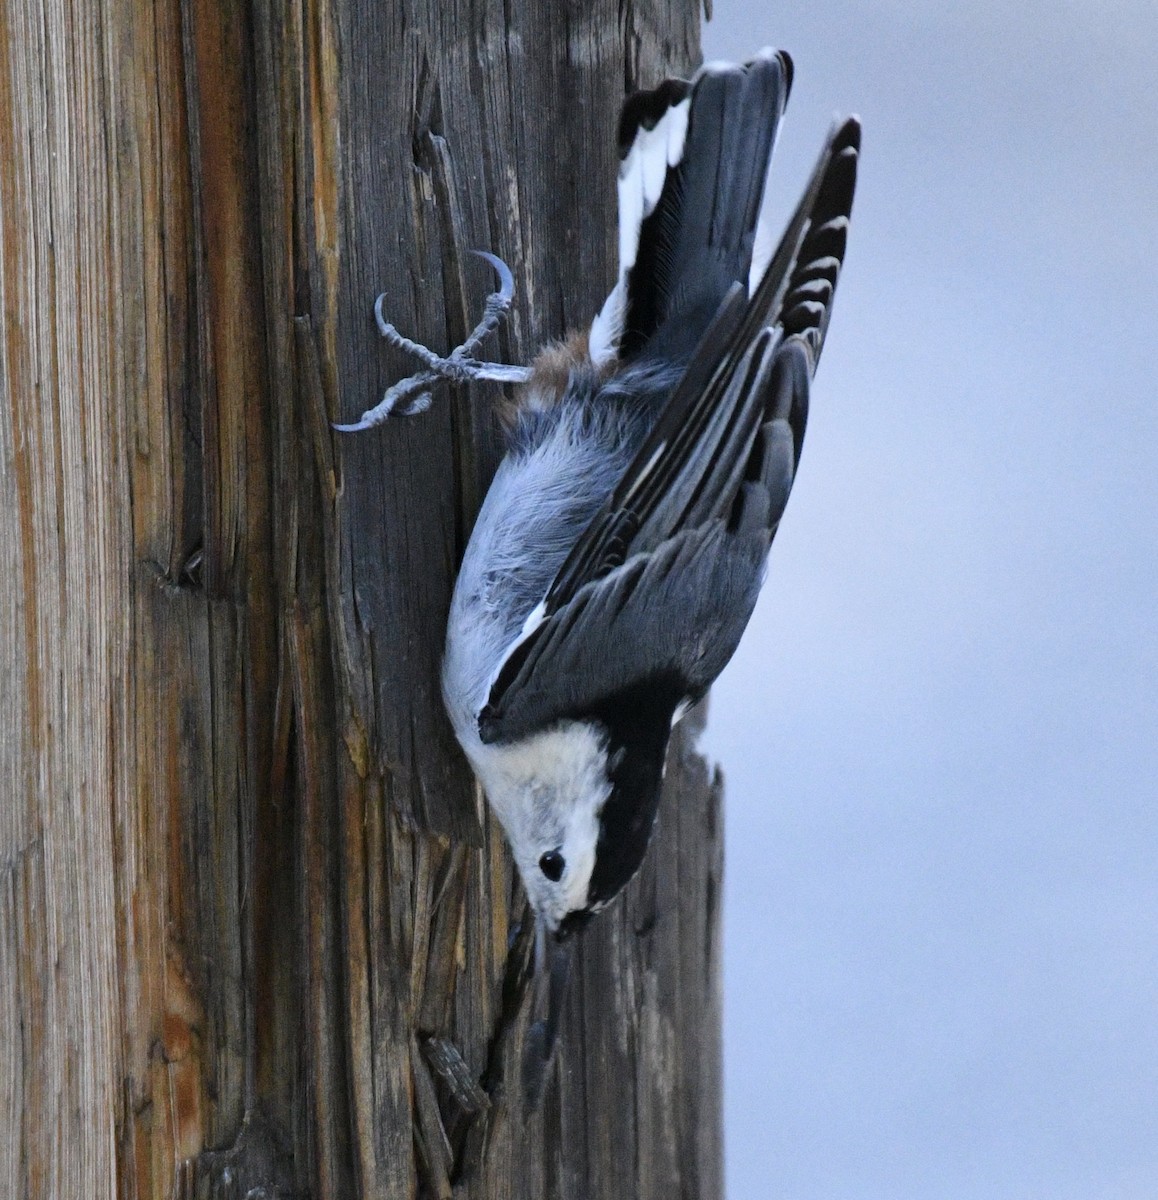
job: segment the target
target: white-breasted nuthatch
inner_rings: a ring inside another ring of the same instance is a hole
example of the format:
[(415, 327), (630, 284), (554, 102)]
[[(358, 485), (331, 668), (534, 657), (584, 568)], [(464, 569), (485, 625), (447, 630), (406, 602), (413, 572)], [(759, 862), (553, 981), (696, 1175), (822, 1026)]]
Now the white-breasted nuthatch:
[[(856, 176), (861, 127), (852, 117), (832, 130), (809, 185), (761, 279), (748, 293), (753, 246), (769, 157), (793, 78), (790, 58), (765, 50), (745, 66), (709, 64), (688, 81), (670, 80), (626, 100), (620, 121), (619, 278), (590, 330), (545, 349), (529, 368), (477, 362), (470, 354), (509, 304), (514, 284), (504, 264), (487, 254), (502, 283), (468, 342), (444, 359), (404, 339), (377, 313), (382, 333), (421, 356), (427, 369), (396, 386), (353, 429), (424, 408), (436, 379), (495, 379), (519, 384), (508, 449), (485, 498), (461, 565), (448, 622), (442, 689), (453, 727), (506, 832), (538, 923), (539, 962), (623, 888), (643, 860), (656, 816), (669, 733), (684, 709), (702, 697), (734, 652), (754, 606), (799, 461), (812, 376), (823, 345), (843, 256)], [(556, 969), (543, 1050), (552, 1044), (564, 969)]]

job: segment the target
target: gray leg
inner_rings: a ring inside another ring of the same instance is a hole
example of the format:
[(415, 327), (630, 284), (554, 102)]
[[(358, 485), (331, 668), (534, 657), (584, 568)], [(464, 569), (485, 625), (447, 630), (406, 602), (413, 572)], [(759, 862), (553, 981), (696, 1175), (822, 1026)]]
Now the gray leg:
[(470, 251), (491, 264), (499, 278), (500, 289), (487, 297), (482, 318), (465, 341), (448, 356), (442, 357), (401, 334), (383, 315), (384, 294), (378, 297), (374, 305), (375, 318), (382, 336), (395, 345), (414, 355), (424, 363), (425, 369), (403, 380), (389, 388), (378, 405), (364, 413), (357, 423), (333, 425), (340, 432), (353, 432), (368, 429), (383, 423), (390, 417), (415, 415), (426, 410), (431, 404), (433, 386), (442, 379), (459, 384), (474, 381), (513, 383), (525, 382), (530, 376), (530, 368), (480, 361), (469, 356), (486, 335), (496, 328), (510, 307), (514, 290), (513, 276), (504, 262), (496, 256), (484, 251)]

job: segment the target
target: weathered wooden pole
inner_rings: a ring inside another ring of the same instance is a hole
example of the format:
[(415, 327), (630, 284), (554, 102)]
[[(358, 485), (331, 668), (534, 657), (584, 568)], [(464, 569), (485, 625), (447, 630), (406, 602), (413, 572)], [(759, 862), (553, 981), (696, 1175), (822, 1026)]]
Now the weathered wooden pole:
[(328, 421), (357, 414), (412, 365), (377, 339), (370, 311), (379, 290), (399, 327), (438, 348), (461, 341), (492, 281), (467, 249), (492, 249), (514, 266), (520, 293), (498, 353), (523, 362), (541, 341), (591, 318), (614, 276), (615, 119), (624, 91), (694, 66), (700, 38), (694, 0), (368, 4), (363, 0), (7, 0), (0, 8), (0, 702), (0, 1195), (24, 1200), (197, 1197), (715, 1198), (721, 1193), (717, 907), (721, 852), (718, 787), (681, 737), (674, 743), (657, 839), (629, 894), (584, 935), (556, 1062), (540, 1110), (525, 1112), (518, 1078), (528, 937), (517, 876), (440, 711), (438, 665), (454, 569), (501, 445), (487, 390), (440, 392), (430, 413), (354, 439), (334, 435)]

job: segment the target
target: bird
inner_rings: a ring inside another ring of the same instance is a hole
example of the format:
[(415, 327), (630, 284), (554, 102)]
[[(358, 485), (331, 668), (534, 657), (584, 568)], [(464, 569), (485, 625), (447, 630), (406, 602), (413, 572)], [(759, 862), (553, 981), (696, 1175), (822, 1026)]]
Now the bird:
[(572, 937), (619, 894), (644, 861), (659, 809), (666, 752), (673, 726), (705, 693), (735, 652), (763, 584), (768, 556), (799, 466), (813, 376), (824, 344), (845, 252), (860, 149), (861, 125), (855, 116), (833, 124), (806, 188), (766, 268), (751, 280), (753, 251), (770, 157), (795, 72), (788, 53), (765, 48), (745, 64), (708, 63), (687, 80), (671, 78), (625, 99), (619, 123), (618, 276), (590, 327), (548, 344), (528, 366), (480, 362), (473, 352), (510, 306), (514, 276), (499, 258), (482, 252), (501, 280), (472, 336), (446, 358), (408, 341), (374, 308), (382, 334), (422, 358), (424, 369), (391, 389), (351, 430), (425, 410), (436, 381), (492, 380), (515, 385), (506, 447), (465, 549), (450, 607), (442, 672), (443, 697), (454, 731), (504, 830), (535, 917), (538, 973), (551, 981), (547, 1018), (538, 1024), (541, 1057), (551, 1055)]

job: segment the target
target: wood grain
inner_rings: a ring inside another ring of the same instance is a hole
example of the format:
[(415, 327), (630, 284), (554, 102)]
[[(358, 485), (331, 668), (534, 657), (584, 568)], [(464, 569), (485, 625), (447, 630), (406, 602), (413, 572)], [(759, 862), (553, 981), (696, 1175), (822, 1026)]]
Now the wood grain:
[(718, 899), (721, 864), (720, 789), (682, 736), (674, 743), (658, 836), (638, 880), (583, 939), (558, 1056), (540, 1110), (527, 1113), (518, 1084), (529, 942), (524, 900), (498, 828), (486, 812), (440, 708), (437, 671), (454, 570), (501, 447), (492, 389), (442, 391), (428, 414), (354, 439), (338, 439), (328, 421), (357, 414), (413, 365), (375, 336), (370, 305), (385, 290), (390, 318), (418, 340), (449, 350), (472, 324), (492, 280), (468, 249), (490, 249), (512, 263), (520, 289), (509, 326), (488, 350), (512, 362), (592, 316), (614, 276), (614, 121), (624, 91), (697, 62), (699, 16), (693, 0), (368, 4), (364, 1), (12, 0), (0, 7), (0, 634), (0, 1128), (0, 1195), (23, 1198), (316, 1197), (602, 1198), (720, 1196)]

